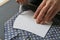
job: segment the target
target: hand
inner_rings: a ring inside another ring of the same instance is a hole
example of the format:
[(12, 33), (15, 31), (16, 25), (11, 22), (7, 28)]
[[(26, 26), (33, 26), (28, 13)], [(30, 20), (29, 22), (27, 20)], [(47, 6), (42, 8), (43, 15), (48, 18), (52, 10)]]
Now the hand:
[(37, 9), (34, 15), (34, 19), (35, 18), (37, 23), (43, 24), (47, 24), (52, 21), (52, 20), (57, 13), (59, 10), (60, 12), (60, 0), (43, 0), (42, 2)]
[(19, 3), (20, 5), (20, 3), (23, 4), (27, 4), (28, 0), (16, 0), (18, 4)]

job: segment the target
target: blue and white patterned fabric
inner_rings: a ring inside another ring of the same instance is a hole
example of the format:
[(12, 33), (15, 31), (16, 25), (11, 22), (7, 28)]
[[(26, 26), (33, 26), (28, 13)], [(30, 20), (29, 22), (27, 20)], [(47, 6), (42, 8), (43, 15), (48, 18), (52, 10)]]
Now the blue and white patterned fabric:
[(60, 40), (60, 15), (56, 15), (56, 16), (53, 21), (53, 23), (51, 27), (44, 38), (41, 37), (37, 35), (30, 32), (24, 30), (18, 29), (13, 28), (13, 24), (17, 16), (21, 14), (20, 13), (24, 12), (20, 10), (19, 13), (16, 14), (6, 22), (5, 21), (4, 27), (5, 31), (4, 29), (5, 35), (5, 40)]
[(18, 12), (16, 15), (11, 18), (4, 24), (5, 29), (4, 33), (5, 31), (5, 40), (60, 40), (60, 16), (59, 15), (55, 17), (55, 19), (53, 20), (55, 20), (52, 25), (51, 27), (44, 38), (41, 37), (30, 32), (18, 29), (14, 29), (13, 26), (14, 21), (19, 14)]

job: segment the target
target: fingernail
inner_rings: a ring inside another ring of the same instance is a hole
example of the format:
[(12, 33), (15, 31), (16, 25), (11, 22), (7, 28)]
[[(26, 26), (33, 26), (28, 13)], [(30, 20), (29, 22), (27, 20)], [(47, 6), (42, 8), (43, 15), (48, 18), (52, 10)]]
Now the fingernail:
[(40, 24), (40, 22), (35, 22), (38, 24)]
[(35, 19), (34, 15), (33, 18)]
[(42, 21), (41, 24), (44, 25), (45, 23), (46, 22)]
[(51, 24), (53, 22), (47, 21), (44, 22), (47, 24)]
[(36, 22), (38, 25), (40, 23), (37, 19)]
[(46, 20), (45, 23), (48, 23)]

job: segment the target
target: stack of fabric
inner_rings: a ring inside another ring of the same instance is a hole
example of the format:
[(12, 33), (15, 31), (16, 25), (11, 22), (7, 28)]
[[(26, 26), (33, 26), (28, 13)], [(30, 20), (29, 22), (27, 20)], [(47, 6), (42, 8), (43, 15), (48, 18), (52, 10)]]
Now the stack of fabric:
[(19, 13), (16, 14), (6, 22), (5, 21), (4, 28), (5, 26), (4, 30), (5, 29), (4, 33), (5, 31), (5, 40), (60, 40), (60, 16), (58, 15), (57, 14), (53, 21), (53, 23), (51, 27), (44, 38), (30, 32), (24, 30), (18, 29), (13, 28), (13, 24), (17, 16), (21, 14), (23, 11), (20, 10)]

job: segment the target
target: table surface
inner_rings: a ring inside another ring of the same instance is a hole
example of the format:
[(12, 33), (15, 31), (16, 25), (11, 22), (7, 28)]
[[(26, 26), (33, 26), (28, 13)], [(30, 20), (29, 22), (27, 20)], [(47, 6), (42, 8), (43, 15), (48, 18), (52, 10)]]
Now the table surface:
[(15, 0), (10, 0), (9, 2), (4, 5), (0, 7), (0, 38), (3, 40), (4, 40), (4, 23), (15, 14), (18, 12), (18, 7), (19, 7)]

